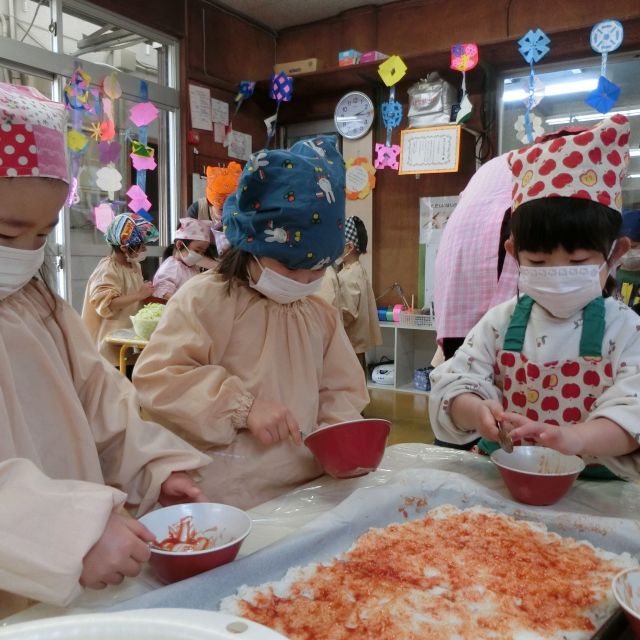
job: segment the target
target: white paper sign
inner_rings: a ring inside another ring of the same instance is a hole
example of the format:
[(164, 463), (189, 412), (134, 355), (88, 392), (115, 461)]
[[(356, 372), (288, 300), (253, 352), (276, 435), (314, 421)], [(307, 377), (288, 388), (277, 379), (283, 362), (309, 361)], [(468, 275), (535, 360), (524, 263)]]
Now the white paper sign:
[(207, 181), (206, 176), (203, 176), (197, 173), (192, 173), (192, 201), (195, 202), (200, 199), (205, 197), (206, 193), (206, 187)]
[(449, 218), (458, 203), (459, 196), (445, 196), (441, 197), (423, 197), (419, 198), (420, 218), (420, 230), (419, 243), (425, 245), (424, 260), (424, 307), (432, 308), (435, 294), (435, 262), (442, 234)]
[(401, 131), (401, 149), (399, 169), (398, 174), (441, 173), (458, 171), (460, 139), (460, 126), (454, 125), (433, 127), (418, 129), (409, 129)]
[(226, 128), (225, 124), (214, 122), (213, 124), (214, 138), (214, 142), (222, 144), (225, 138)]
[(369, 178), (369, 174), (365, 168), (360, 165), (353, 165), (348, 168), (346, 172), (346, 186), (347, 192), (352, 192), (357, 193), (363, 190), (368, 184)]
[(252, 150), (252, 136), (248, 134), (242, 133), (235, 130), (231, 132), (229, 137), (228, 152), (229, 157), (231, 157), (243, 160), (248, 160)]
[(220, 123), (226, 126), (229, 122), (229, 105), (225, 102), (211, 97), (211, 101), (212, 121), (215, 123)]
[(209, 88), (193, 85), (189, 85), (189, 96), (190, 104), (191, 124), (192, 128), (212, 131), (212, 117), (210, 92)]

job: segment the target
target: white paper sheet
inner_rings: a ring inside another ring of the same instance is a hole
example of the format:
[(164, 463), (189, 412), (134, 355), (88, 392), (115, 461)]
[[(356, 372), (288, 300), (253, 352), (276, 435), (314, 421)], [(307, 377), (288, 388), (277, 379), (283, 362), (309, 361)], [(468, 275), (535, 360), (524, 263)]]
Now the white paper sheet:
[(212, 120), (215, 123), (219, 123), (225, 125), (229, 125), (229, 103), (213, 98), (211, 98), (211, 102)]
[(228, 153), (229, 157), (235, 158), (243, 160), (248, 160), (252, 150), (252, 137), (251, 135), (233, 130), (229, 135)]
[(191, 121), (191, 128), (212, 131), (212, 123), (211, 100), (210, 92), (209, 88), (190, 84), (189, 87), (189, 97)]

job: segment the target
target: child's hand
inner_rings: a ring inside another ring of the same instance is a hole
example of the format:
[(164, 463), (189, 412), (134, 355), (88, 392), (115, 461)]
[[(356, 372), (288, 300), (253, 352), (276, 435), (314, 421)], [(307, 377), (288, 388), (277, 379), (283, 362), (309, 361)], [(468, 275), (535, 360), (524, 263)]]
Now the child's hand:
[(488, 440), (494, 441), (498, 441), (499, 437), (496, 421), (504, 419), (505, 413), (501, 404), (494, 400), (481, 400), (477, 409), (477, 432), (483, 437)]
[(161, 492), (158, 501), (162, 506), (191, 502), (209, 502), (207, 497), (187, 473), (183, 472), (174, 472), (161, 484)]
[(571, 425), (559, 426), (530, 420), (524, 416), (513, 413), (506, 413), (504, 421), (509, 421), (514, 427), (510, 434), (513, 440), (530, 440), (568, 455), (581, 455), (584, 450), (584, 442), (578, 425)]
[(302, 442), (299, 424), (288, 409), (281, 404), (266, 400), (256, 398), (247, 417), (247, 428), (260, 442), (266, 445), (274, 444), (282, 440), (286, 440), (290, 436), (294, 443), (299, 446)]
[(154, 287), (152, 282), (145, 281), (141, 288), (138, 290), (137, 295), (140, 301), (152, 296), (154, 292)]
[(83, 569), (79, 580), (81, 585), (87, 588), (98, 589), (104, 588), (108, 585), (116, 585), (121, 583), (125, 576), (133, 577), (139, 574), (142, 563), (147, 562), (151, 554), (147, 543), (152, 541), (156, 538), (146, 527), (136, 520), (112, 513), (102, 535), (85, 556), (83, 560)]

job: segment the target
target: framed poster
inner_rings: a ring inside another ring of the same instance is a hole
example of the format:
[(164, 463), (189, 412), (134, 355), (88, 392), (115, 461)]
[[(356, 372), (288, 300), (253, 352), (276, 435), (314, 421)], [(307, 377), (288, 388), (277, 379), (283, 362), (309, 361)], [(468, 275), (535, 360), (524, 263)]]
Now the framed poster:
[(460, 125), (446, 125), (442, 126), (401, 130), (401, 148), (399, 168), (398, 174), (412, 174), (458, 172), (461, 129)]

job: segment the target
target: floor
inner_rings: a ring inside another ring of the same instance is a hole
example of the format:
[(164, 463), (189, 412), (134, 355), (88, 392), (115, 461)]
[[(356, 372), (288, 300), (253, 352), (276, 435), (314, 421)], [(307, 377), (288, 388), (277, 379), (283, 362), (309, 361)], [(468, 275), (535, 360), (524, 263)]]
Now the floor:
[(401, 393), (391, 390), (370, 389), (371, 404), (364, 411), (365, 417), (376, 417), (388, 419), (392, 422), (392, 429), (388, 441), (388, 445), (404, 442), (417, 442), (432, 443), (434, 438), (429, 424), (428, 413), (428, 399), (426, 395), (407, 393)]

